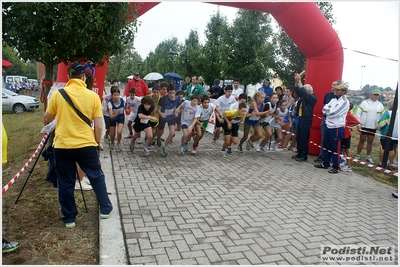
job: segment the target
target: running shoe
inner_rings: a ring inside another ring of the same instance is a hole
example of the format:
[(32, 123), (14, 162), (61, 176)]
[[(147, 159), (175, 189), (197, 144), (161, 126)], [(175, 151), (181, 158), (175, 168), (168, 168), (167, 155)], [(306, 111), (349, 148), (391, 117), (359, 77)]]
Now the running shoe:
[(132, 138), (133, 134), (128, 134), (128, 135), (124, 137), (124, 139), (128, 139)]
[(224, 158), (226, 158), (226, 152), (223, 150), (221, 150), (221, 156)]
[(352, 172), (352, 171), (351, 167), (349, 167), (346, 165), (340, 168), (340, 170), (344, 172)]
[(239, 145), (238, 147), (238, 151), (241, 153), (243, 153), (243, 151), (242, 146)]
[(67, 228), (71, 228), (70, 229), (75, 227), (76, 226), (75, 222), (69, 222), (65, 224)]
[(130, 144), (130, 148), (131, 152), (133, 152), (135, 147), (133, 142), (131, 140)]
[(143, 151), (145, 155), (145, 156), (149, 156), (150, 154), (150, 150), (149, 149), (144, 147), (143, 150)]
[(195, 146), (193, 146), (191, 153), (194, 154), (198, 153), (197, 152), (197, 147)]
[(184, 154), (185, 150), (185, 148), (182, 144), (179, 149), (179, 153), (182, 154)]
[(260, 144), (259, 149), (260, 147), (260, 152), (265, 153), (269, 152), (268, 151), (268, 150), (265, 146), (261, 146)]
[(167, 156), (168, 154), (167, 148), (163, 146), (162, 147), (162, 152), (161, 150), (162, 156)]
[(115, 146), (114, 144), (110, 144), (110, 150), (114, 150)]
[(2, 247), (2, 253), (6, 253), (14, 251), (20, 247), (18, 246), (20, 246), (18, 242), (9, 242), (4, 239), (3, 238)]
[(216, 145), (216, 139), (213, 139), (212, 144), (212, 145)]
[(282, 152), (283, 151), (282, 148), (281, 148), (278, 146), (274, 146), (274, 151), (277, 152)]
[(365, 161), (371, 164), (373, 164), (374, 163), (371, 157), (369, 156), (367, 156)]
[(251, 150), (255, 150), (254, 144), (250, 141), (250, 139), (247, 140), (249, 141), (247, 141), (249, 145), (250, 149)]
[(232, 150), (230, 146), (227, 147), (227, 152), (228, 154), (232, 154)]
[(120, 143), (117, 143), (116, 146), (116, 151), (121, 151), (122, 150), (121, 147)]
[(255, 148), (257, 152), (261, 152), (260, 147), (260, 145), (257, 145), (256, 148)]
[(161, 140), (157, 138), (157, 141), (156, 142), (158, 147), (161, 147), (162, 145)]
[(137, 142), (138, 144), (142, 144), (142, 139), (139, 137), (138, 136)]
[(184, 150), (185, 152), (188, 151), (188, 143), (185, 143), (184, 146)]

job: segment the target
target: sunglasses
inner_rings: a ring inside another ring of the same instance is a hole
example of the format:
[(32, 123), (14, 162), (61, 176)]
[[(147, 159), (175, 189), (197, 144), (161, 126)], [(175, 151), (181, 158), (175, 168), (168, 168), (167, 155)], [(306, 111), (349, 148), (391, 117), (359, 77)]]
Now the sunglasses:
[(372, 94), (375, 96), (379, 96), (379, 94)]

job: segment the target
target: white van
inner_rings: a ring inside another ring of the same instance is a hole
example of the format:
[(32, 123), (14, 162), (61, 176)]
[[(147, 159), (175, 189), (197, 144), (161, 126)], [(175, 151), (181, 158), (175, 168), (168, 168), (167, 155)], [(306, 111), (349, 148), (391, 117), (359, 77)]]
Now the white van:
[(5, 83), (10, 82), (10, 83), (15, 82), (20, 83), (18, 82), (23, 82), (23, 81), (27, 82), (28, 78), (24, 76), (6, 76), (5, 79)]

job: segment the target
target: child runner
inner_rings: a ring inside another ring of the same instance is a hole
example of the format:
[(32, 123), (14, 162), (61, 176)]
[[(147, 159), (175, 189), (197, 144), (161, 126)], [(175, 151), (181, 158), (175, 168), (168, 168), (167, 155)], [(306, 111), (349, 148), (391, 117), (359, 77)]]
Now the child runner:
[(278, 100), (278, 97), (276, 93), (273, 93), (269, 96), (270, 102), (267, 102), (265, 106), (263, 111), (269, 111), (264, 119), (264, 121), (260, 123), (260, 125), (264, 130), (266, 134), (266, 136), (261, 140), (259, 148), (262, 153), (267, 153), (268, 149), (265, 146), (271, 137), (272, 135), (272, 131), (269, 122), (271, 118), (272, 117), (268, 115), (275, 113), (276, 109), (276, 104)]
[(283, 98), (287, 104), (288, 110), (289, 111), (283, 120), (283, 124), (282, 129), (283, 137), (280, 144), (283, 150), (287, 150), (289, 142), (291, 138), (291, 129), (293, 125), (293, 121), (291, 120), (290, 113), (290, 108), (295, 101), (295, 100), (292, 95), (293, 90), (291, 87), (289, 90), (290, 94), (285, 94)]
[[(182, 127), (181, 120), (181, 111), (175, 119), (176, 127), (176, 131), (181, 131)], [(185, 95), (183, 91), (181, 90), (180, 90), (176, 92), (176, 94), (179, 98), (179, 107), (185, 100)], [(184, 150), (187, 151), (187, 150), (188, 149)]]
[[(269, 110), (263, 112), (265, 104), (264, 101), (266, 96), (264, 91), (257, 91), (253, 96), (253, 100), (250, 106), (247, 114), (245, 119), (244, 128), (244, 132), (243, 136), (240, 141), (238, 148), (239, 152), (243, 153), (242, 145), (246, 140), (246, 150), (254, 149), (254, 143), (263, 137), (261, 127), (259, 123), (260, 117), (268, 114)], [(249, 131), (250, 131), (250, 127), (253, 127), (253, 133), (248, 140)]]
[[(107, 142), (109, 141), (110, 133), (110, 116), (108, 108), (108, 104), (111, 99), (112, 99), (112, 95), (110, 94), (107, 94), (103, 95), (103, 116), (105, 125), (105, 129), (106, 129), (104, 137), (104, 141)], [(105, 90), (104, 91), (105, 93)]]
[[(229, 108), (229, 110), (236, 109), (237, 109), (240, 103), (245, 103), (247, 107), (247, 94), (243, 93), (241, 93), (240, 95), (239, 93), (238, 101), (232, 104)], [(227, 153), (230, 154), (232, 153), (231, 144), (227, 147)]]
[(158, 84), (154, 84), (151, 95), (150, 95), (153, 100), (154, 103), (152, 104), (154, 105), (153, 116), (157, 118), (157, 120), (151, 120), (150, 118), (150, 124), (152, 128), (153, 138), (152, 143), (151, 141), (150, 145), (149, 149), (151, 149), (154, 144), (155, 144), (156, 136), (157, 131), (159, 122), (158, 105), (159, 101), (161, 97), (159, 95), (160, 91), (160, 87)]
[(124, 124), (125, 115), (124, 110), (124, 100), (120, 96), (120, 91), (118, 86), (112, 86), (111, 89), (112, 98), (108, 104), (108, 108), (110, 116), (110, 129), (111, 145), (110, 149), (113, 150), (114, 146), (115, 134), (117, 130), (117, 140), (116, 151), (121, 151), (120, 143), (122, 138), (122, 132)]
[(161, 137), (164, 132), (164, 128), (166, 123), (168, 123), (169, 130), (169, 134), (162, 148), (162, 155), (167, 157), (168, 153), (167, 148), (169, 144), (172, 140), (175, 134), (175, 110), (179, 104), (179, 98), (176, 94), (176, 90), (173, 84), (169, 84), (167, 90), (168, 93), (160, 99), (158, 111), (160, 118), (159, 127), (158, 125), (157, 144), (159, 146), (161, 146)]
[[(136, 89), (131, 87), (129, 91), (129, 95), (126, 99), (125, 106), (125, 111), (126, 111), (130, 110), (130, 114), (128, 118), (128, 122), (127, 126), (129, 131), (129, 135), (125, 136), (126, 139), (132, 138), (133, 134), (133, 130), (132, 125), (137, 115), (138, 108), (141, 102), (141, 97), (136, 97)], [(137, 140), (138, 140), (138, 144), (141, 144), (140, 135)]]
[(196, 126), (199, 132), (201, 126), (196, 124), (200, 115), (200, 106), (198, 105), (199, 99), (199, 95), (194, 94), (190, 96), (191, 101), (185, 100), (175, 111), (175, 116), (178, 117), (178, 114), (181, 113), (181, 122), (183, 133), (181, 141), (181, 145), (179, 149), (179, 154), (184, 154), (184, 152), (188, 150), (188, 142), (192, 136), (192, 132)]
[[(236, 102), (236, 98), (232, 96), (232, 92), (233, 90), (232, 85), (227, 85), (224, 90), (225, 94), (219, 97), (216, 102), (216, 113), (222, 115), (224, 111), (229, 110), (229, 109), (232, 104)], [(224, 119), (219, 116), (216, 116), (216, 121), (214, 133), (214, 137), (212, 143), (214, 145), (216, 145), (216, 142), (219, 137), (219, 135), (222, 131), (221, 128), (224, 123)]]
[(277, 137), (275, 141), (274, 150), (278, 152), (284, 151), (283, 150), (280, 146), (280, 142), (282, 139), (282, 129), (281, 129), (284, 123), (283, 121), (285, 117), (288, 113), (287, 104), (284, 100), (280, 100), (277, 104), (277, 108), (273, 114), (271, 119), (270, 120), (269, 124), (272, 130), (273, 128), (277, 134)]
[(210, 99), (209, 97), (204, 95), (201, 99), (200, 111), (200, 115), (199, 120), (197, 123), (200, 127), (200, 131), (199, 129), (196, 130), (196, 134), (194, 139), (192, 151), (192, 155), (197, 153), (197, 148), (199, 144), (199, 142), (204, 135), (204, 131), (205, 132), (208, 125), (209, 120), (212, 114), (215, 110), (215, 105), (211, 103), (210, 104)]
[[(353, 103), (349, 102), (349, 110), (346, 116), (346, 124), (344, 129), (343, 138), (341, 146), (342, 150), (342, 154), (347, 157), (351, 157), (350, 145), (351, 145), (352, 127), (360, 124), (359, 120), (353, 115), (352, 111), (353, 107)], [(351, 159), (347, 159), (346, 165), (340, 168), (341, 171), (350, 172), (352, 171), (351, 166)]]
[(225, 149), (231, 144), (238, 144), (238, 136), (239, 126), (240, 124), (244, 119), (246, 115), (247, 111), (247, 105), (244, 103), (240, 103), (238, 109), (228, 110), (223, 113), (223, 117), (225, 121), (225, 123), (223, 124), (225, 140), (221, 150), (221, 156), (225, 158), (226, 154)]
[(160, 97), (164, 97), (163, 96), (167, 95), (167, 93), (168, 83), (164, 82), (163, 81), (160, 85), (160, 94), (159, 92)]
[(156, 116), (152, 116), (154, 108), (154, 102), (151, 96), (146, 96), (141, 99), (141, 104), (138, 108), (137, 115), (135, 119), (133, 127), (135, 132), (133, 136), (130, 144), (130, 148), (133, 153), (134, 149), (135, 140), (140, 137), (141, 130), (145, 132), (147, 138), (144, 146), (143, 151), (146, 156), (150, 155), (149, 147), (153, 137), (152, 129), (150, 124), (150, 120), (157, 120)]
[(291, 134), (291, 141), (290, 148), (292, 151), (297, 153), (298, 152), (297, 150), (296, 137), (297, 131), (298, 117), (296, 112), (296, 108), (298, 100), (299, 99), (293, 89), (292, 88), (291, 92), (293, 99), (294, 97), (294, 101), (289, 107), (289, 114), (291, 117), (292, 122), (292, 126), (290, 130)]

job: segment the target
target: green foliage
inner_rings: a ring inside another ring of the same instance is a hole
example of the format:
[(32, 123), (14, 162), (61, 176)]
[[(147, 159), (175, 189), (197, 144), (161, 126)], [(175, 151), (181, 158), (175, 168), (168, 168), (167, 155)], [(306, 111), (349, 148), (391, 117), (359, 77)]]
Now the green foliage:
[[(68, 2), (37, 2), (33, 3), (23, 2), (8, 2), (2, 4), (3, 42), (18, 51), (18, 56), (24, 60), (32, 59), (41, 62), (45, 65), (47, 80), (52, 79), (54, 66), (62, 62), (91, 60), (101, 64), (103, 58), (122, 53), (126, 45), (133, 41), (136, 23), (136, 8), (132, 9), (130, 3), (120, 2), (78, 2), (74, 3)], [(46, 87), (46, 93), (51, 88)]]
[[(275, 61), (274, 70), (276, 74), (282, 81), (284, 86), (288, 86), (292, 85), (293, 81), (293, 74), (296, 72), (300, 72), (305, 69), (306, 63), (306, 58), (304, 55), (293, 42), (290, 37), (286, 34), (280, 26), (278, 32), (273, 35), (273, 41), (275, 49), (275, 53), (273, 56)], [(327, 19), (331, 25), (336, 23), (332, 13), (333, 9), (332, 3), (328, 2), (317, 2), (316, 4), (321, 11)]]
[(259, 82), (268, 75), (269, 76), (268, 70), (272, 67), (272, 61), (273, 49), (268, 41), (268, 37), (272, 35), (272, 29), (270, 24), (271, 20), (270, 15), (266, 13), (247, 10), (240, 8), (234, 21), (233, 26), (229, 28), (230, 34), (228, 39), (225, 44), (228, 48), (228, 54), (226, 59), (227, 63), (226, 70), (226, 76), (234, 78), (239, 78), (241, 84), (246, 84)]

